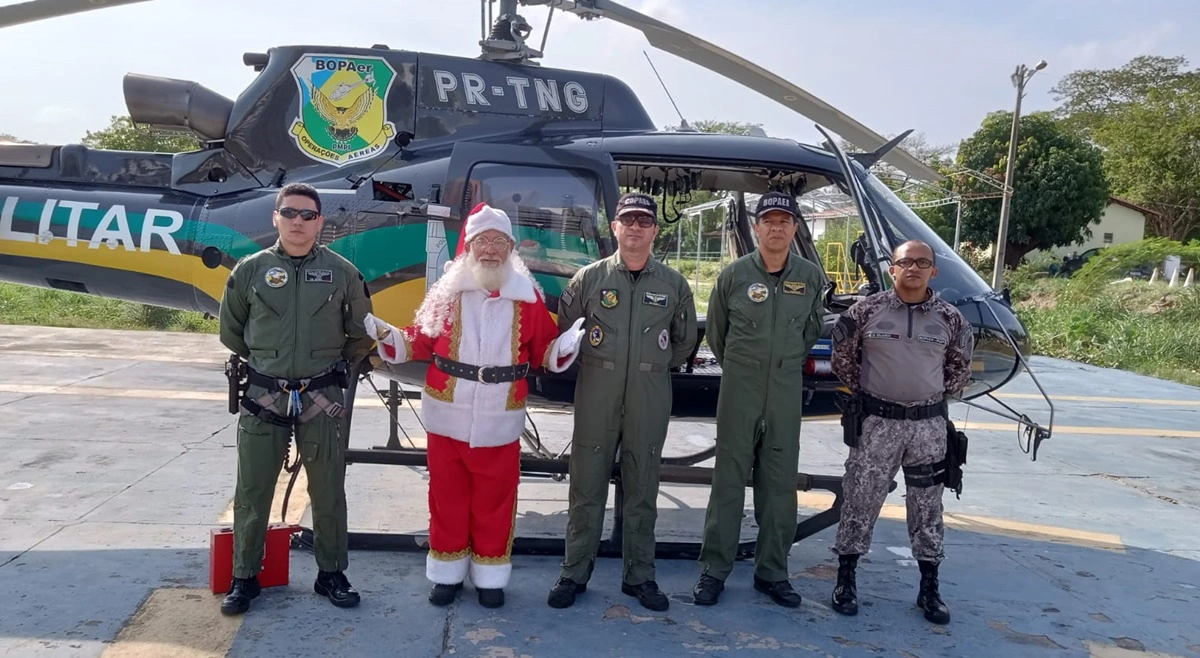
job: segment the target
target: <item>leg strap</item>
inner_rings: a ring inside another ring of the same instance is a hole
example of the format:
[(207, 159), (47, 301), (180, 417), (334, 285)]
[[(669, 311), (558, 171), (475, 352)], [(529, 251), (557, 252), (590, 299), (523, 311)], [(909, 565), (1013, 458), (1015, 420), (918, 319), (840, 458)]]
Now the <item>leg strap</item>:
[(344, 413), (344, 407), (339, 403), (330, 400), (320, 392), (314, 390), (308, 392), (312, 402), (312, 406), (308, 407), (299, 418), (299, 423), (304, 423), (310, 420), (317, 414), (323, 411), (331, 417), (336, 418), (341, 417)]
[(906, 486), (924, 488), (946, 483), (947, 463), (945, 459), (935, 463), (910, 466), (903, 466)]

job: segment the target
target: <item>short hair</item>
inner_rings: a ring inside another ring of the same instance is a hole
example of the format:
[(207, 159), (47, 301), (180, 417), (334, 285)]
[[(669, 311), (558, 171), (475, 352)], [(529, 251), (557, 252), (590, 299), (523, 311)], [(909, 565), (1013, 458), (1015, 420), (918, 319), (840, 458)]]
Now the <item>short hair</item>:
[(275, 208), (281, 207), (283, 200), (286, 196), (304, 196), (314, 201), (318, 214), (322, 214), (322, 206), (320, 197), (316, 189), (309, 184), (296, 182), (297, 183), (290, 183), (281, 188), (277, 194), (275, 202)]
[(928, 249), (931, 255), (930, 258), (931, 262), (936, 265), (936, 253), (932, 246), (921, 240), (909, 240), (901, 244), (896, 246), (892, 253), (892, 257), (894, 260), (901, 248), (908, 245), (917, 246), (922, 246)]

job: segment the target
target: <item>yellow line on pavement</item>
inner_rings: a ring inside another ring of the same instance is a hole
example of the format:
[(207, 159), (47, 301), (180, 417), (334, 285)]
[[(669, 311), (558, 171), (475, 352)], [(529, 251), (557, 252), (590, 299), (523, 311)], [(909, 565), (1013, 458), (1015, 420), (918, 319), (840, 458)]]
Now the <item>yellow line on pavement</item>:
[(243, 615), (228, 617), (221, 614), (219, 603), (206, 589), (183, 589), (169, 588), (154, 590), (102, 654), (100, 658), (157, 658), (163, 656), (174, 658), (222, 658), (228, 653), (241, 625)]
[(1180, 655), (1154, 651), (1147, 651), (1143, 649), (1126, 649), (1116, 645), (1102, 644), (1089, 640), (1084, 640), (1083, 644), (1088, 651), (1090, 658), (1185, 658)]
[[(1200, 438), (1200, 430), (1161, 428), (1136, 428), (1124, 427), (1056, 425), (1052, 429), (1054, 435), (1065, 434), (1098, 435), (1133, 436), (1171, 438)], [(980, 430), (1016, 431), (1019, 426), (1015, 421), (1002, 423), (954, 420), (957, 428), (961, 430), (971, 429)], [(834, 424), (840, 422), (840, 416), (816, 416), (809, 418), (805, 418), (804, 422), (819, 424)]]
[[(225, 401), (229, 398), (227, 391), (116, 388), (112, 387), (94, 387), (74, 385), (56, 386), (23, 384), (19, 385), (7, 384), (0, 384), (0, 393), (9, 393), (31, 395), (65, 395), (134, 398), (207, 401)], [(355, 406), (382, 407), (384, 403), (374, 394), (356, 399)], [(402, 401), (402, 408), (407, 408), (409, 403), (419, 409), (421, 400)]]
[(125, 352), (110, 353), (81, 350), (42, 351), (12, 349), (5, 349), (0, 356), (21, 356), (44, 357), (78, 359), (103, 359), (141, 362), (145, 361), (199, 364), (221, 364), (229, 357), (214, 356), (207, 358), (203, 358), (158, 354), (133, 354)]
[[(1061, 395), (1052, 395), (1051, 400), (1057, 401), (1101, 402), (1110, 403), (1127, 403), (1164, 406), (1191, 406), (1200, 407), (1200, 400), (1180, 400), (1149, 398), (1112, 397), (1098, 396)], [(1043, 399), (1042, 394), (1012, 393), (997, 393), (993, 395), (999, 398), (1022, 399)]]
[[(1125, 553), (1125, 546), (1119, 535), (1055, 526), (1036, 524), (1007, 519), (946, 512), (943, 516), (945, 526), (976, 533), (1027, 539), (1109, 550)], [(835, 496), (827, 493), (808, 491), (798, 493), (798, 502), (802, 507), (826, 509), (832, 505)], [(903, 504), (884, 503), (879, 518), (902, 521), (907, 521), (907, 510)]]

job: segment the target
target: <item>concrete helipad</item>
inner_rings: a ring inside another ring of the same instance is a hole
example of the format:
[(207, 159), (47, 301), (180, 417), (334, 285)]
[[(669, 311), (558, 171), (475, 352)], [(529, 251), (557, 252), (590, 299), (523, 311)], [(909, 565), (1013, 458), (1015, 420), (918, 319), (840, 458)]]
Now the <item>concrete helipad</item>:
[[(483, 657), (594, 656), (1200, 656), (1200, 389), (1057, 360), (1033, 359), (1034, 369), (1056, 404), (1055, 431), (1034, 462), (1019, 449), (1015, 423), (957, 404), (952, 415), (971, 435), (964, 496), (946, 495), (947, 555), (940, 580), (954, 620), (943, 628), (927, 623), (913, 604), (919, 575), (908, 548), (902, 485), (890, 495), (871, 550), (859, 570), (860, 615), (845, 619), (827, 606), (836, 570), (832, 527), (792, 547), (790, 567), (804, 602), (800, 609), (782, 609), (750, 588), (752, 565), (739, 562), (717, 607), (694, 607), (690, 592), (698, 573), (694, 561), (660, 560), (657, 581), (672, 600), (669, 612), (653, 613), (619, 592), (620, 561), (602, 558), (587, 592), (570, 610), (551, 610), (544, 601), (557, 576), (557, 557), (517, 556), (505, 608), (483, 609), (469, 586), (449, 609), (428, 605), (423, 553), (354, 551), (347, 574), (364, 598), (359, 609), (339, 610), (311, 591), (316, 569), (311, 552), (292, 550), (290, 586), (267, 589), (244, 618), (224, 618), (209, 587), (209, 531), (230, 522), (235, 466), (234, 416), (227, 413), (222, 363), (227, 353), (212, 336), (2, 326), (0, 334), (0, 577), (6, 599), (0, 617), (0, 654), (18, 656), (479, 656)], [(426, 479), (419, 468), (354, 464), (348, 470), (350, 524), (353, 531), (422, 533), (427, 528)], [(566, 482), (530, 478), (522, 482), (517, 532), (524, 536), (561, 536), (566, 524)], [(659, 539), (697, 541), (708, 496), (705, 487), (664, 485), (659, 502)], [(800, 470), (841, 476), (846, 452), (836, 419), (819, 415), (803, 425)], [(387, 442), (386, 411), (369, 385), (359, 391), (351, 446), (367, 448)], [(711, 422), (673, 422), (666, 455), (690, 454), (712, 444)], [(1026, 374), (999, 393), (1001, 401), (1044, 422), (1049, 411)], [(538, 411), (532, 416), (547, 447), (556, 452), (569, 442), (570, 414)], [(288, 520), (308, 525), (303, 473), (289, 499)], [(403, 409), (399, 419), (416, 446), (424, 435), (412, 409)], [(799, 500), (808, 514), (828, 507), (830, 496), (808, 491)], [(754, 535), (748, 495), (744, 539)]]

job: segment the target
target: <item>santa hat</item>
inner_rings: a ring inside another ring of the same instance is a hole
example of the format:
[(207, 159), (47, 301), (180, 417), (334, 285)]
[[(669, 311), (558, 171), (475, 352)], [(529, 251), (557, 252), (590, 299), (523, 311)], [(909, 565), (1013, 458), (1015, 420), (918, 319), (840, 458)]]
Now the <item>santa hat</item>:
[(492, 229), (499, 231), (515, 242), (510, 219), (503, 210), (491, 207), (484, 203), (479, 203), (471, 212), (467, 219), (460, 237), (455, 257), (462, 255), (467, 249), (466, 244), (483, 232)]

